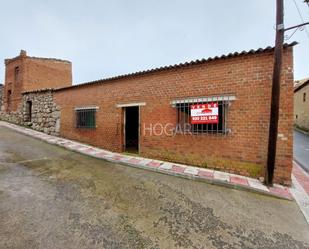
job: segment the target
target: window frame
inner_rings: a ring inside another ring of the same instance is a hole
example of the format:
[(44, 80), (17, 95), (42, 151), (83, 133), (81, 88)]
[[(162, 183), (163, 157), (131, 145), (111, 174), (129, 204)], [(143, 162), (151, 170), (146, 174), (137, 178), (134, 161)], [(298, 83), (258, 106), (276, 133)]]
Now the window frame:
[[(179, 100), (175, 100), (171, 102), (172, 106), (176, 109), (176, 118), (177, 116), (176, 123), (177, 123), (175, 132), (179, 134), (179, 129), (186, 134), (202, 135), (203, 134), (217, 134), (226, 135), (232, 131), (228, 128), (228, 120), (229, 106), (231, 105), (231, 101), (237, 98), (234, 96), (212, 96), (210, 97), (205, 97), (191, 98)], [(219, 112), (218, 114), (219, 120), (218, 124), (191, 124), (191, 105), (199, 105), (208, 104), (211, 103), (217, 103), (218, 105)], [(181, 115), (184, 115), (182, 119)]]
[[(99, 109), (98, 107), (94, 107), (90, 106), (92, 107), (79, 107), (74, 109), (75, 117), (75, 128), (78, 129), (95, 129), (97, 128), (96, 119), (97, 119), (96, 115), (97, 111)], [(82, 115), (84, 116), (79, 116)], [(93, 116), (88, 116), (91, 115)]]

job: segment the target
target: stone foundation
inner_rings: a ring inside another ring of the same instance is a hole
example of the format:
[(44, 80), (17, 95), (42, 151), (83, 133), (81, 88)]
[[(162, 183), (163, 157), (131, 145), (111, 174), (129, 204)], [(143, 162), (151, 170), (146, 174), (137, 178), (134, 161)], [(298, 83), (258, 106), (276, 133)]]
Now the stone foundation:
[[(53, 98), (53, 90), (43, 90), (45, 91), (32, 92), (23, 94), (22, 105), (18, 107), (17, 111), (8, 113), (4, 111), (0, 111), (0, 120), (6, 121), (20, 125), (28, 126), (36, 130), (41, 131), (48, 134), (55, 135), (59, 135), (60, 127), (60, 108), (54, 103)], [(27, 103), (31, 103), (31, 116), (29, 110), (27, 110)]]

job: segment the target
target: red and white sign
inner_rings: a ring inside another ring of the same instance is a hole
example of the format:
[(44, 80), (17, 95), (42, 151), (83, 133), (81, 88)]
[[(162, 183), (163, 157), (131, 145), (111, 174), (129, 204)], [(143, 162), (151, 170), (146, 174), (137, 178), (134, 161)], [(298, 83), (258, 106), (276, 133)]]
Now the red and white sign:
[(217, 124), (219, 120), (218, 113), (218, 103), (211, 102), (209, 103), (203, 104), (191, 105), (191, 124)]

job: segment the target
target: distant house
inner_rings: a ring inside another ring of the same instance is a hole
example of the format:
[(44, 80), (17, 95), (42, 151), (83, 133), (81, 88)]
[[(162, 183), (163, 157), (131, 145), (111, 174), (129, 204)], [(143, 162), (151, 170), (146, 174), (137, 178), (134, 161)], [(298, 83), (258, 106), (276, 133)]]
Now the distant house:
[(294, 91), (294, 124), (298, 127), (302, 129), (307, 130), (309, 131), (309, 78), (308, 78), (295, 82)]

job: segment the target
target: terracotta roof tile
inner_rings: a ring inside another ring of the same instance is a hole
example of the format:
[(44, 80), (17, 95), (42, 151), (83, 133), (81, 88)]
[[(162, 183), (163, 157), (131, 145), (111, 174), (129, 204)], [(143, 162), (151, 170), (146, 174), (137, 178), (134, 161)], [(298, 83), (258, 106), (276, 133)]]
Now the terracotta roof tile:
[(295, 92), (306, 86), (308, 83), (309, 85), (309, 78), (306, 78), (301, 80), (295, 81), (294, 88), (294, 92)]
[[(145, 74), (150, 73), (161, 71), (173, 69), (184, 67), (191, 65), (196, 65), (201, 64), (212, 61), (229, 58), (245, 55), (256, 54), (267, 52), (274, 50), (274, 47), (269, 46), (265, 48), (259, 48), (255, 50), (253, 49), (246, 51), (230, 53), (226, 55), (224, 55), (200, 59), (188, 62), (181, 63), (167, 66), (164, 66), (152, 69), (126, 74), (98, 80), (88, 82), (70, 86), (54, 89), (54, 91), (59, 91), (72, 88), (76, 88), (86, 86), (97, 84), (101, 84), (106, 82), (108, 81), (121, 79)], [(284, 48), (291, 47), (292, 47), (298, 44), (297, 42), (293, 42), (288, 44), (284, 44)], [(36, 91), (30, 91), (33, 92), (38, 92), (38, 90), (34, 90)], [(44, 89), (47, 90), (51, 90), (49, 89)]]

